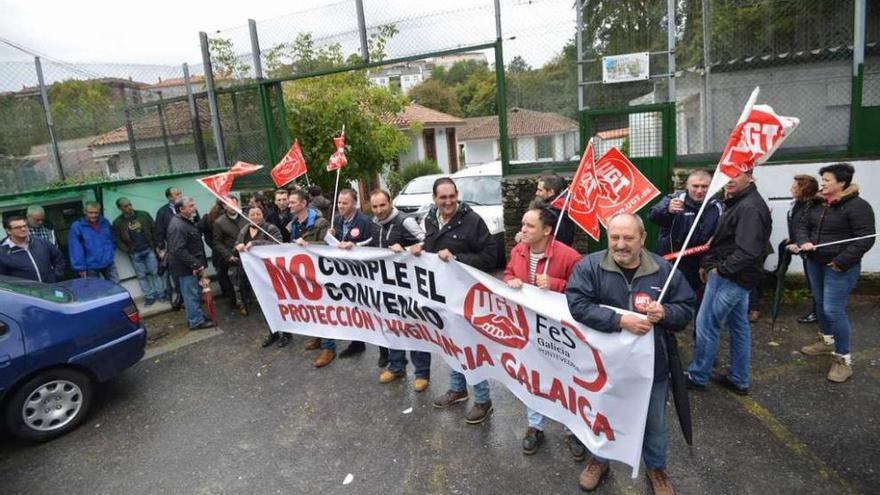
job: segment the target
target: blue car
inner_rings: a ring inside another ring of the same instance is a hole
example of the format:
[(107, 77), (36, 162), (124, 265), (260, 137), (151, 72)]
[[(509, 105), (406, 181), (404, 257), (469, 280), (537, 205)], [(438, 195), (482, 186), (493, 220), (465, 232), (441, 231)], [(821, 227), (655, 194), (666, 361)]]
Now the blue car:
[(77, 427), (85, 418), (93, 399), (94, 385), (112, 378), (139, 361), (144, 355), (146, 332), (137, 309), (128, 292), (117, 284), (99, 279), (78, 279), (49, 284), (0, 275), (0, 407), (5, 425), (11, 434), (27, 440), (44, 441), (58, 437)]

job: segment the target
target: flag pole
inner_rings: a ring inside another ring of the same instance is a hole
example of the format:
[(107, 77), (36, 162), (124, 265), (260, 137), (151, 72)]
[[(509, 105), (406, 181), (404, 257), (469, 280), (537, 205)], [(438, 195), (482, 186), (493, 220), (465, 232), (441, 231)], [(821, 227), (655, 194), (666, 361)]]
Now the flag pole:
[[(334, 228), (338, 189), (341, 168), (337, 168), (336, 171), (337, 171), (335, 184), (334, 191), (334, 198), (333, 203), (331, 206), (331, 218), (330, 227)], [(345, 127), (345, 123), (342, 126), (342, 134), (344, 137)]]
[(880, 233), (873, 234), (852, 238), (824, 243), (813, 246), (815, 250), (816, 249), (823, 247), (844, 243), (871, 238), (875, 237), (880, 236)]
[(206, 187), (209, 191), (213, 195), (223, 203), (233, 209), (236, 213), (240, 215), (247, 221), (252, 225), (265, 234), (272, 240), (278, 244), (283, 244), (283, 242), (275, 237), (264, 229), (254, 222), (246, 215), (236, 206), (224, 198), (217, 194), (212, 190), (210, 188)]
[[(680, 250), (674, 261), (672, 269), (663, 286), (656, 303), (661, 303), (668, 289), (672, 279), (680, 263), (705, 209), (713, 195), (719, 191), (729, 179), (726, 175), (720, 172), (720, 166), (721, 162), (724, 158), (723, 150), (705, 198), (698, 211)], [(754, 105), (760, 90), (757, 86), (751, 94), (731, 134), (735, 133), (740, 124), (747, 119)]]

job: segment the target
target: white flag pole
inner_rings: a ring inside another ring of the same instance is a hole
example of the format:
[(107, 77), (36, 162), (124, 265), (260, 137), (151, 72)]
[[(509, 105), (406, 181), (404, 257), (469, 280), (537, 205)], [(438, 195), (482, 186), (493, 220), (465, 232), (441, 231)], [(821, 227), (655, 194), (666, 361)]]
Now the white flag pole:
[[(722, 155), (716, 168), (705, 198), (700, 207), (694, 219), (691, 227), (678, 254), (675, 259), (672, 269), (664, 284), (659, 296), (656, 302), (661, 303), (665, 295), (687, 247), (703, 213), (711, 198), (729, 181), (729, 177), (725, 174), (719, 171), (721, 161), (724, 159), (723, 150)], [(754, 105), (759, 93), (759, 87), (756, 87), (751, 94), (737, 122), (737, 126), (747, 119)]]
[(240, 215), (247, 221), (259, 230), (265, 234), (272, 240), (278, 244), (283, 244), (283, 242), (272, 235), (257, 224), (249, 219), (239, 208), (219, 195), (215, 192), (200, 182), (198, 182), (208, 189), (211, 194), (213, 195), (223, 203), (233, 209), (236, 213)]
[[(336, 178), (334, 192), (334, 198), (333, 203), (331, 206), (331, 218), (330, 227), (334, 228), (335, 217), (337, 201), (338, 189), (341, 167), (336, 169), (337, 173)], [(342, 129), (342, 136), (344, 136), (345, 128), (345, 124), (343, 124)]]
[(844, 243), (871, 238), (875, 237), (880, 236), (880, 233), (873, 234), (867, 235), (853, 238), (829, 242), (820, 244), (814, 246), (814, 250), (823, 247)]

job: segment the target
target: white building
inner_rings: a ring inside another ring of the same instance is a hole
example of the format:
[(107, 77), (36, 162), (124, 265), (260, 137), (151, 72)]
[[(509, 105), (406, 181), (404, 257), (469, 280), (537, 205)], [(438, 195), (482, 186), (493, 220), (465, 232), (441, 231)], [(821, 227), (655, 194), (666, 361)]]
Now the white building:
[[(507, 123), (510, 145), (510, 160), (524, 162), (550, 162), (578, 160), (578, 125), (576, 121), (555, 113), (541, 112), (519, 108), (513, 108), (508, 112)], [(459, 134), (458, 139), (463, 145), (464, 160), (466, 166), (481, 164), (499, 160), (500, 154), (498, 116), (489, 116), (465, 119), (467, 124)]]
[(392, 123), (408, 135), (411, 141), (410, 151), (398, 157), (400, 166), (427, 159), (435, 161), (444, 174), (450, 174), (459, 170), (459, 146), (457, 136), (465, 124), (465, 120), (415, 103), (411, 103), (405, 107), (403, 111), (392, 119)]

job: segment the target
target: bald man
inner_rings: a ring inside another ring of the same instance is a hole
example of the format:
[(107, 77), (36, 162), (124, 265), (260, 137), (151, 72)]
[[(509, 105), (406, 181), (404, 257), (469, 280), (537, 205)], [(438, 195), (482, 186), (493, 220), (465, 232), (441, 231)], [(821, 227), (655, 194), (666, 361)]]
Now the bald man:
[[(626, 331), (641, 336), (649, 334), (652, 329), (655, 349), (654, 366), (654, 379), (649, 402), (643, 447), (643, 456), (647, 469), (646, 474), (655, 494), (674, 494), (666, 473), (668, 434), (666, 420), (666, 405), (669, 371), (666, 343), (672, 332), (682, 331), (693, 316), (695, 300), (692, 289), (680, 272), (675, 272), (664, 300), (659, 305), (656, 301), (661, 288), (672, 271), (672, 266), (658, 255), (644, 250), (646, 232), (641, 218), (630, 214), (618, 214), (609, 221), (607, 235), (609, 248), (587, 256), (576, 266), (565, 291), (571, 315), (579, 322), (597, 331), (611, 333)], [(609, 469), (607, 460), (594, 455), (580, 475), (579, 484), (583, 490), (592, 491), (597, 487)], [(623, 315), (600, 305), (606, 305), (639, 313), (645, 316)]]

